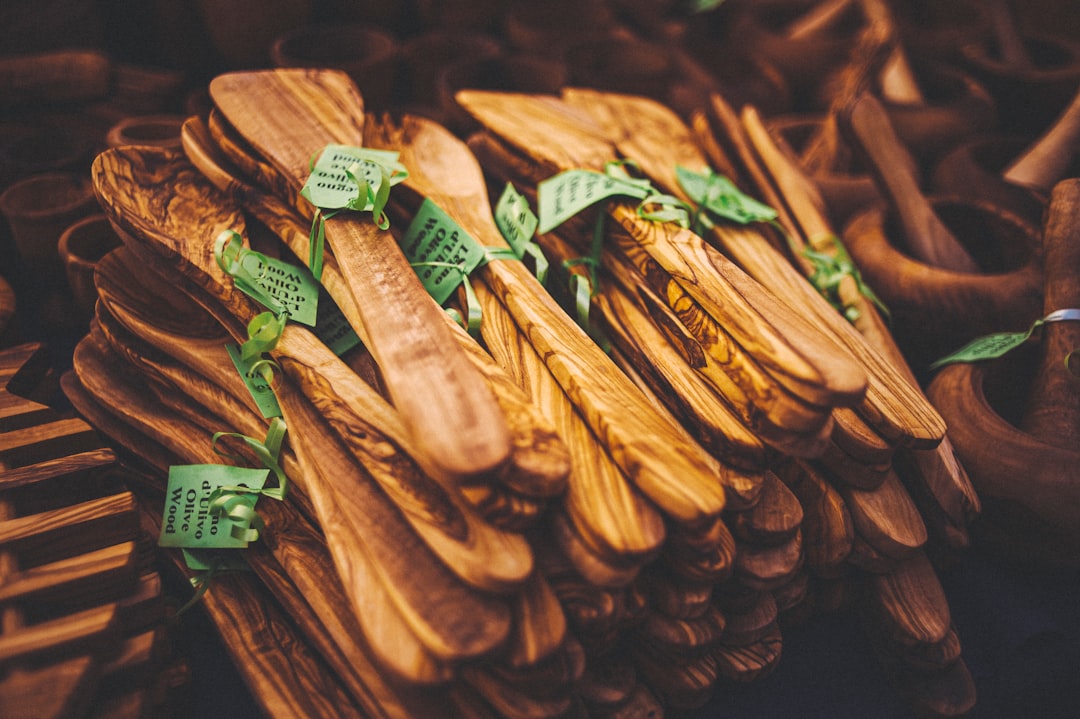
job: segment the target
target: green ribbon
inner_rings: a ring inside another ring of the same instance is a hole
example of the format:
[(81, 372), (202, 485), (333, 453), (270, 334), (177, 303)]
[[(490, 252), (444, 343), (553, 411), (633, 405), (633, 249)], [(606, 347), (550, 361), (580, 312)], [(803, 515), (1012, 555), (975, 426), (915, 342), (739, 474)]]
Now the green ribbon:
[(840, 239), (834, 235), (828, 237), (836, 249), (836, 256), (815, 250), (811, 246), (804, 247), (800, 254), (811, 262), (813, 271), (808, 280), (818, 289), (819, 293), (852, 324), (860, 318), (860, 312), (856, 306), (845, 304), (839, 294), (839, 287), (844, 278), (850, 276), (854, 281), (859, 292), (877, 307), (886, 319), (892, 319), (889, 310), (868, 285), (865, 284), (858, 269)]
[[(462, 325), (471, 336), (479, 339), (482, 320), (482, 309), (470, 280), (470, 273), (463, 264), (434, 261), (409, 263), (413, 267), (444, 267), (456, 270), (461, 274), (465, 295), (465, 302), (466, 318), (462, 317), (456, 309), (448, 308), (447, 311), (458, 324)], [(518, 261), (522, 259), (510, 248), (502, 248), (482, 247), (484, 255), (477, 268), (495, 260), (510, 260)]]
[(739, 224), (749, 224), (753, 222), (767, 222), (773, 220), (778, 216), (776, 210), (742, 193), (728, 177), (716, 173), (709, 167), (702, 174), (677, 165), (676, 170), (677, 181), (685, 193), (697, 206), (692, 210), (691, 227), (699, 236), (703, 230), (711, 229), (714, 225), (709, 215), (733, 221)]
[(235, 438), (240, 440), (252, 450), (262, 467), (269, 470), (277, 479), (277, 486), (269, 488), (255, 488), (243, 486), (223, 486), (216, 489), (210, 495), (209, 512), (213, 515), (226, 517), (232, 522), (231, 537), (246, 542), (256, 541), (265, 527), (263, 518), (243, 498), (252, 495), (264, 496), (281, 501), (285, 499), (288, 489), (288, 478), (279, 462), (281, 446), (288, 427), (279, 416), (271, 421), (265, 438), (261, 441), (240, 433), (226, 432), (216, 432), (212, 437), (213, 450), (219, 455), (241, 463), (246, 462), (246, 457), (224, 451), (218, 447), (218, 442), (225, 438)]
[(233, 230), (224, 230), (216, 237), (214, 245), (214, 256), (219, 268), (232, 277), (236, 286), (268, 309), (276, 313), (288, 312), (277, 300), (259, 284), (259, 277), (251, 273), (244, 265), (244, 259), (250, 256), (261, 257), (261, 254), (243, 246), (242, 236)]
[[(267, 352), (271, 352), (276, 348), (287, 321), (288, 313), (283, 311), (280, 315), (272, 312), (264, 312), (257, 315), (250, 321), (247, 327), (248, 339), (240, 346), (240, 353), (243, 360), (249, 362)], [(272, 375), (266, 382), (271, 383)]]
[(310, 186), (310, 176), (300, 194), (311, 202), (316, 208), (309, 236), (309, 251), (308, 266), (314, 277), (320, 281), (324, 263), (325, 241), (325, 222), (342, 210), (361, 212), (370, 211), (377, 227), (382, 230), (387, 230), (390, 224), (385, 208), (389, 199), (391, 187), (407, 179), (409, 173), (403, 164), (397, 161), (398, 153), (391, 151), (329, 145), (321, 151), (312, 155), (309, 161), (309, 173), (316, 173), (319, 158), (329, 150), (344, 150), (353, 162), (340, 170), (356, 190), (356, 196), (343, 201), (335, 200), (329, 205), (324, 195)]
[[(251, 571), (245, 566), (241, 567), (243, 560), (238, 561), (231, 559), (220, 553), (214, 553), (205, 569), (197, 573), (188, 580), (195, 591), (190, 599), (177, 609), (170, 619), (174, 624), (184, 614), (201, 601), (208, 591), (212, 582), (218, 577), (243, 571)], [(194, 555), (187, 549), (182, 550), (189, 568), (196, 568), (193, 559)], [(204, 563), (200, 560), (199, 567)]]
[[(1080, 309), (1062, 309), (1050, 313), (1044, 317), (1035, 321), (1026, 332), (999, 333), (980, 337), (970, 342), (951, 354), (937, 360), (929, 366), (932, 371), (948, 364), (979, 361), (998, 358), (1022, 345), (1042, 326), (1047, 323), (1061, 321), (1080, 321)], [(1075, 354), (1075, 350), (1065, 357), (1066, 367), (1072, 372), (1070, 358)]]

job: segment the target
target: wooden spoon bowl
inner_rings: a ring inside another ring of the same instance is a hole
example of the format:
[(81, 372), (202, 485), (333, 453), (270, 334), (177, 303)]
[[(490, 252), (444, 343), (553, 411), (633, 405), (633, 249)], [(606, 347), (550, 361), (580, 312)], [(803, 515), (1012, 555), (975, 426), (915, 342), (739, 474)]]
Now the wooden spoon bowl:
[(913, 259), (897, 238), (901, 236), (895, 217), (879, 204), (856, 214), (844, 229), (843, 238), (864, 279), (890, 309), (894, 336), (918, 375), (931, 362), (976, 337), (992, 332), (1025, 330), (1040, 314), (1042, 307), (1042, 269), (1038, 229), (1016, 215), (984, 203), (945, 196), (930, 197), (934, 210), (980, 265), (982, 273), (967, 273), (942, 269)]

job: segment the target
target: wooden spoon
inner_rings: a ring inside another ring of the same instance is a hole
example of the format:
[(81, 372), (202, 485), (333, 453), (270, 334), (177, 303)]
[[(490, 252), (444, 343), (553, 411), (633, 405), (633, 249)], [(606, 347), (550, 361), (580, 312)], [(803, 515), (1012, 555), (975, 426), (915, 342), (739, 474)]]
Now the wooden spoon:
[[(630, 479), (661, 508), (677, 520), (692, 523), (717, 514), (724, 506), (723, 490), (715, 475), (729, 471), (681, 433), (680, 428), (659, 417), (636, 389), (601, 350), (556, 304), (520, 261), (494, 260), (483, 266), (480, 273), (546, 361), (549, 369)], [(508, 247), (495, 225), (482, 171), (466, 145), (442, 127), (423, 118), (406, 116), (399, 127), (385, 120), (371, 127), (370, 145), (398, 150), (411, 175), (405, 184), (435, 202), (450, 215), (483, 247)]]
[[(348, 212), (327, 223), (326, 234), (351, 289), (369, 338), (369, 347), (379, 365), (395, 406), (424, 451), (450, 475), (464, 478), (489, 473), (504, 464), (510, 453), (510, 440), (505, 421), (487, 385), (456, 344), (441, 317), (441, 310), (431, 299), (395, 243), (368, 221)], [(308, 179), (310, 158), (331, 142), (358, 146), (362, 143), (363, 103), (354, 85), (343, 72), (320, 70), (279, 70), (221, 75), (210, 83), (210, 95), (229, 121), (261, 155), (299, 187)]]
[(842, 129), (851, 145), (863, 154), (876, 177), (883, 192), (888, 198), (903, 228), (908, 247), (915, 256), (931, 265), (966, 273), (980, 273), (980, 268), (951, 232), (938, 217), (920, 190), (914, 160), (900, 142), (883, 107), (873, 95), (865, 93), (839, 111), (838, 118)]

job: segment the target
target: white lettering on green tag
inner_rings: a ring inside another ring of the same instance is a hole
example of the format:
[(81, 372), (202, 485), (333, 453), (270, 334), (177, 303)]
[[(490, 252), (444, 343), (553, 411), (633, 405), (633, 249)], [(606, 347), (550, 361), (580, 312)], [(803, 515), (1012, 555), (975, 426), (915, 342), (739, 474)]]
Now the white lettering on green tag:
[[(289, 315), (290, 319), (314, 328), (318, 316), (319, 284), (308, 269), (273, 258), (254, 251), (247, 251), (243, 255), (239, 262), (257, 285), (274, 298)], [(238, 288), (244, 289), (244, 284), (237, 283)]]
[(335, 355), (340, 356), (360, 343), (360, 339), (348, 322), (339, 308), (327, 294), (319, 301), (319, 311), (315, 329), (315, 333), (319, 338)]
[(628, 196), (640, 200), (652, 194), (652, 190), (640, 184), (623, 180), (606, 174), (590, 170), (576, 169), (562, 172), (539, 183), (537, 189), (539, 223), (538, 230), (542, 234), (548, 232), (588, 207), (606, 198), (616, 196)]
[(504, 238), (519, 258), (524, 257), (526, 245), (530, 242), (536, 230), (538, 223), (538, 219), (529, 206), (526, 198), (516, 190), (512, 184), (508, 182), (496, 206), (494, 215), (496, 224)]
[(372, 188), (371, 196), (375, 194), (384, 180), (384, 171), (392, 185), (404, 180), (407, 173), (397, 173), (399, 152), (330, 144), (323, 149), (300, 193), (315, 206), (324, 209), (335, 209), (346, 208), (359, 211), (367, 211), (374, 208), (367, 192), (362, 193), (358, 180), (365, 183)]
[(234, 344), (227, 344), (226, 349), (244, 383), (264, 418), (282, 417), (282, 412), (275, 394), (256, 364), (262, 359), (258, 357), (249, 362), (242, 358), (239, 347)]
[[(162, 526), (158, 544), (164, 547), (211, 548), (245, 548), (249, 543), (235, 537), (232, 530), (235, 523), (226, 516), (210, 513), (213, 492), (222, 487), (246, 487), (260, 490), (271, 473), (266, 469), (253, 469), (223, 465), (180, 465), (170, 467), (167, 486)], [(240, 495), (241, 502), (253, 508), (259, 495)]]
[[(416, 267), (417, 273), (426, 290), (441, 305), (446, 302), (465, 277), (485, 260), (485, 250), (448, 215), (428, 198), (422, 205), (400, 240), (402, 250), (409, 262), (420, 266)], [(422, 266), (427, 263), (438, 263), (433, 266)]]

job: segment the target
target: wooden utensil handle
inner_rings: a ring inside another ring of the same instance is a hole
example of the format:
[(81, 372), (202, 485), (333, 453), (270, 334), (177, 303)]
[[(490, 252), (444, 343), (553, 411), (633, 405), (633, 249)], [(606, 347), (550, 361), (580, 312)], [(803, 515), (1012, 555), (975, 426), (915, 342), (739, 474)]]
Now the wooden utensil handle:
[[(1041, 364), (1029, 397), (1027, 410), (1021, 425), (1026, 431), (1044, 441), (1067, 448), (1080, 447), (1080, 319), (1046, 323), (1042, 328)], [(1044, 305), (1045, 313), (1068, 309), (1080, 310), (1080, 225), (1076, 219), (1080, 212), (1080, 177), (1060, 182), (1053, 190), (1044, 238), (1046, 276)]]

